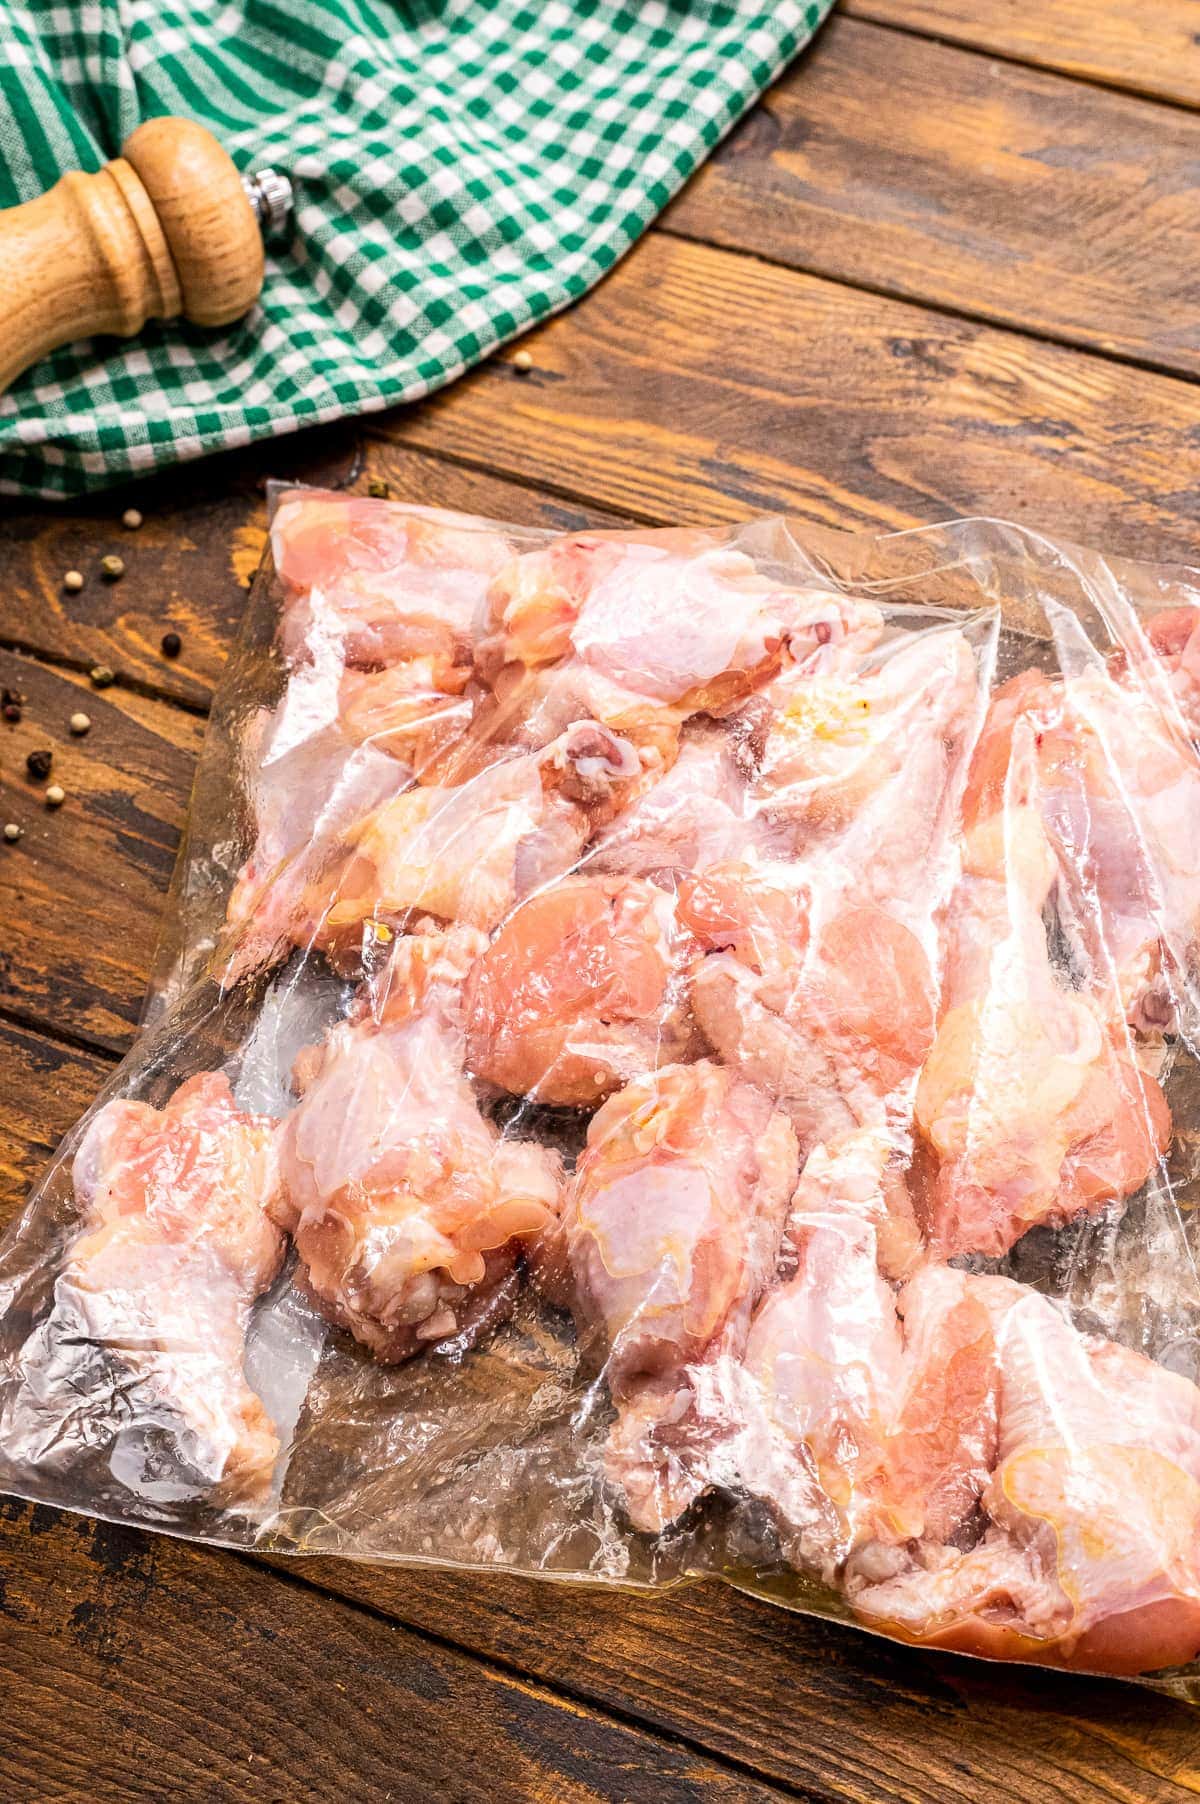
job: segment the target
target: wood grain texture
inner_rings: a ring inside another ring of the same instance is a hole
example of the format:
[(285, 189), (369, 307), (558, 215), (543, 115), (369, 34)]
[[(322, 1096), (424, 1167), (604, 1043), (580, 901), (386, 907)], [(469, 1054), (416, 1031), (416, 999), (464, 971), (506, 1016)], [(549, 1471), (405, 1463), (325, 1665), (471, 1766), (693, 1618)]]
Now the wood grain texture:
[[(1194, 0), (1155, 0), (1152, 6), (1137, 0), (1014, 0), (843, 0), (843, 10), (852, 15), (947, 39), (1140, 94), (1165, 98), (1187, 105), (1200, 104), (1200, 57), (1197, 53), (1198, 24)], [(937, 97), (931, 90), (927, 104), (935, 107)]]
[(232, 1556), (16, 1503), (0, 1504), (0, 1681), (6, 1701), (0, 1748), (0, 1789), (16, 1804), (87, 1798), (90, 1804), (159, 1804), (167, 1798), (219, 1804), (365, 1799), (464, 1804), (581, 1804), (619, 1798), (631, 1804), (747, 1804), (780, 1796), (771, 1787), (447, 1647)]
[(667, 228), (699, 240), (745, 250), (791, 265), (1193, 375), (1200, 373), (1200, 228), (1194, 196), (1200, 162), (1200, 118), (835, 15), (808, 52), (687, 187), (665, 218)]
[(998, 1804), (1177, 1804), (1200, 1793), (1200, 1718), (1195, 1710), (1128, 1687), (914, 1652), (841, 1625), (792, 1615), (714, 1584), (659, 1595), (599, 1593), (498, 1576), (405, 1572), (324, 1560), (300, 1568), (304, 1578), (421, 1627), (449, 1624), (456, 1639), (541, 1678), (665, 1729), (678, 1731), (807, 1795), (853, 1804)]
[(113, 1068), (110, 1060), (51, 1039), (41, 1033), (0, 1019), (0, 1200), (0, 1234), (22, 1209), (27, 1193), (65, 1133), (81, 1115)]
[[(19, 725), (0, 722), (0, 818), (25, 830), (15, 845), (0, 839), (0, 1007), (61, 1031), (87, 1036), (102, 1046), (125, 1049), (138, 1017), (157, 940), (161, 908), (172, 871), (204, 722), (181, 709), (115, 687), (96, 692), (85, 678), (13, 654), (0, 652), (0, 681), (25, 697)], [(61, 809), (46, 809), (45, 784), (31, 781), (24, 768), (27, 753), (40, 748), (53, 751), (53, 777), (68, 793)], [(84, 711), (93, 724), (85, 737), (74, 737), (67, 726), (73, 712)]]
[[(352, 425), (341, 426), (232, 454), (64, 509), (12, 509), (0, 528), (0, 645), (38, 653), (86, 672), (97, 663), (110, 666), (120, 681), (172, 696), (194, 707), (206, 707), (242, 612), (245, 592), (266, 538), (266, 475), (335, 486), (351, 478), (357, 462), (357, 435)], [(127, 573), (115, 584), (102, 580), (98, 562), (110, 552), (122, 556)], [(180, 632), (184, 649), (174, 661), (161, 656), (161, 637), (168, 628)], [(136, 533), (122, 529), (121, 512), (133, 502), (145, 517)], [(85, 587), (75, 595), (63, 590), (63, 575), (73, 568), (85, 576)]]
[[(537, 368), (523, 379), (504, 355), (441, 398), (365, 426), (336, 432), (260, 448), (67, 514), (10, 515), (0, 532), (0, 640), (54, 660), (6, 659), (0, 678), (27, 691), (25, 721), (0, 730), (0, 813), (29, 829), (0, 866), (0, 1227), (112, 1063), (30, 1026), (123, 1048), (139, 1009), (202, 721), (263, 535), (263, 472), (327, 481), (387, 480), (398, 497), (540, 524), (726, 518), (780, 505), (816, 522), (871, 529), (982, 508), (1143, 555), (1198, 553), (1200, 393), (1189, 383), (1112, 361), (1129, 355), (1191, 370), (1191, 119), (897, 32), (837, 22), (803, 71), (635, 254), (586, 303), (528, 340)], [(849, 1804), (1177, 1804), (1200, 1793), (1200, 1715), (1139, 1690), (914, 1654), (835, 1625), (798, 1619), (717, 1588), (628, 1597), (487, 1577), (297, 1562), (280, 1575), (242, 1558), (15, 1506), (0, 1524), (0, 1790), (17, 1800), (381, 1798), (708, 1801), (786, 1795)], [(1036, 54), (996, 41), (996, 53), (1051, 64), (1076, 26), (1098, 56), (1128, 0), (1097, 9), (1059, 0), (1036, 17), (990, 0), (856, 0), (852, 9), (966, 43), (1020, 28), (1056, 41)], [(53, 741), (69, 802), (49, 817), (24, 774), (24, 751)], [(1115, 350), (1105, 360), (913, 303), (931, 302)], [(1141, 69), (1183, 7), (1167, 0), (1124, 53), (1126, 71)], [(106, 550), (124, 555), (129, 574), (110, 589), (90, 575)], [(77, 673), (100, 660), (119, 671), (119, 687), (97, 695)], [(97, 723), (87, 740), (71, 741), (65, 716), (81, 704)], [(184, 657), (166, 665), (157, 644), (168, 624), (183, 633)], [(139, 536), (116, 525), (129, 498), (148, 516)], [(79, 598), (60, 590), (70, 566), (90, 573)], [(960, 12), (962, 29), (899, 16)], [(841, 287), (836, 277), (914, 297), (914, 302)], [(1145, 231), (1137, 217), (1137, 171), (1144, 167)]]
[(960, 514), (989, 513), (1141, 557), (1196, 556), (1200, 541), (1200, 390), (1193, 385), (665, 235), (651, 233), (580, 308), (551, 322), (526, 341), (536, 365), (527, 378), (494, 361), (425, 404), (363, 424), (368, 437), (446, 453), (483, 468), (650, 521), (733, 519), (764, 508), (847, 529), (888, 529)]

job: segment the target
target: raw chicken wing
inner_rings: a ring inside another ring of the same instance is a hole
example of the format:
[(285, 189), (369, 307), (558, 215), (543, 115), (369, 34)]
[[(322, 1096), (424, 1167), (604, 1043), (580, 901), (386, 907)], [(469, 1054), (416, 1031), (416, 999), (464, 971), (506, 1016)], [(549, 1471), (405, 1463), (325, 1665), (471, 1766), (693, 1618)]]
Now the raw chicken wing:
[(276, 709), (258, 711), (244, 731), (241, 753), (254, 825), (254, 845), (234, 884), (226, 908), (227, 946), (223, 960), (223, 980), (227, 982), (284, 954), (300, 933), (305, 891), (325, 862), (337, 854), (348, 827), (410, 783), (410, 768), (369, 741), (356, 745), (338, 708), (343, 666), (338, 649), (326, 646), (292, 676)]
[[(237, 1110), (224, 1075), (204, 1072), (182, 1085), (162, 1110), (128, 1099), (109, 1102), (92, 1120), (75, 1157), (72, 1176), (83, 1223), (56, 1284), (54, 1310), (43, 1336), (58, 1343), (99, 1347), (127, 1374), (120, 1387), (131, 1392), (136, 1418), (160, 1425), (171, 1438), (184, 1471), (230, 1506), (260, 1503), (268, 1492), (280, 1445), (273, 1425), (244, 1375), (243, 1362), (251, 1305), (279, 1274), (285, 1241), (267, 1213), (278, 1196), (275, 1123)], [(46, 1448), (52, 1453), (62, 1431), (64, 1396), (36, 1354), (26, 1348), (27, 1384), (47, 1416)]]
[(1191, 1382), (1114, 1343), (1077, 1333), (1055, 1303), (1007, 1279), (959, 1275), (991, 1315), (998, 1415), (998, 1460), (982, 1498), (987, 1530), (966, 1552), (950, 1546), (886, 1560), (873, 1556), (850, 1579), (851, 1599), (862, 1620), (906, 1639), (1001, 1658), (1027, 1659), (1128, 1674), (1184, 1662), (1200, 1653), (1200, 1391)]
[(587, 852), (587, 871), (667, 878), (706, 871), (715, 864), (739, 861), (752, 862), (757, 853), (783, 852), (788, 841), (777, 829), (773, 832), (738, 765), (730, 736), (722, 726), (712, 723), (685, 727), (675, 763), (598, 835)]
[(356, 1012), (297, 1062), (296, 1081), (304, 1094), (283, 1128), (280, 1151), (283, 1192), (276, 1216), (294, 1237), (311, 1295), (330, 1317), (387, 1362), (407, 1358), (425, 1344), (457, 1334), (474, 1325), (513, 1264), (518, 1243), (541, 1234), (557, 1217), (562, 1169), (557, 1155), (535, 1144), (505, 1141), (483, 1116), (463, 1071), (462, 984), (486, 940), (472, 929), (457, 927), (444, 934), (428, 930), (398, 941), (390, 964), (365, 987)]
[(365, 933), (373, 937), (378, 922), (396, 926), (419, 912), (485, 929), (495, 926), (524, 894), (570, 867), (580, 853), (588, 831), (586, 814), (572, 803), (543, 788), (539, 761), (531, 755), (506, 758), (457, 786), (415, 786), (389, 801), (345, 832), (341, 857), (308, 888), (303, 902), (310, 944), (334, 952), (359, 945)]
[(347, 670), (341, 680), (338, 702), (342, 731), (353, 745), (370, 745), (405, 764), (419, 781), (432, 781), (435, 767), (448, 759), (467, 736), (474, 713), (473, 699), (464, 694), (471, 672), (468, 664), (425, 655), (372, 671)]
[(546, 1103), (593, 1106), (618, 1085), (686, 1055), (692, 1036), (685, 975), (694, 944), (677, 923), (673, 896), (643, 880), (574, 876), (534, 893), (512, 912), (473, 969), (467, 985), (468, 1063), (475, 1076)]
[(919, 1190), (931, 1245), (942, 1258), (966, 1252), (1001, 1256), (1031, 1225), (1057, 1225), (1139, 1188), (1169, 1138), (1170, 1119), (1158, 1084), (1139, 1064), (1110, 995), (1065, 988), (1052, 969), (1042, 911), (1058, 869), (1038, 809), (1038, 732), (1003, 689), (992, 706), (968, 788), (968, 823), (963, 874), (949, 911), (941, 1021), (918, 1087), (915, 1119), (930, 1155)]
[(618, 1416), (607, 1443), (606, 1472), (621, 1491), (635, 1527), (657, 1533), (680, 1515), (709, 1482), (694, 1420), (694, 1369), (722, 1355), (739, 1353), (755, 1302), (774, 1272), (786, 1208), (795, 1182), (796, 1146), (791, 1127), (763, 1093), (726, 1069), (704, 1061), (642, 1077), (608, 1100), (593, 1119), (564, 1210), (565, 1239), (579, 1324), (597, 1335), (606, 1352), (606, 1376)]
[(289, 597), (282, 627), (283, 649), (292, 662), (304, 661), (322, 642), (335, 644), (348, 664), (369, 668), (430, 654), (456, 661), (468, 654), (485, 619), (488, 587), (494, 575), (511, 559), (511, 547), (501, 535), (468, 516), (439, 514), (352, 497), (299, 492), (285, 499), (275, 513), (270, 533), (276, 566)]
[(988, 1317), (964, 1298), (959, 1273), (932, 1267), (921, 1311), (914, 1305), (902, 1327), (894, 1289), (881, 1275), (881, 1244), (896, 1228), (895, 1180), (889, 1178), (890, 1145), (886, 1136), (862, 1131), (810, 1154), (793, 1201), (786, 1242), (793, 1273), (766, 1294), (755, 1313), (741, 1359), (712, 1365), (702, 1389), (701, 1412), (726, 1430), (710, 1467), (714, 1481), (760, 1498), (772, 1508), (789, 1560), (831, 1579), (859, 1546), (948, 1538), (971, 1513), (990, 1467), (994, 1432)]
[(935, 984), (926, 954), (913, 931), (879, 907), (844, 904), (823, 915), (826, 898), (813, 895), (802, 881), (803, 867), (729, 865), (680, 885), (680, 915), (707, 953), (692, 968), (692, 1002), (697, 1021), (720, 1056), (780, 1100), (806, 1148), (863, 1127), (894, 1128), (900, 1145), (907, 1134), (908, 1094), (934, 1035)]

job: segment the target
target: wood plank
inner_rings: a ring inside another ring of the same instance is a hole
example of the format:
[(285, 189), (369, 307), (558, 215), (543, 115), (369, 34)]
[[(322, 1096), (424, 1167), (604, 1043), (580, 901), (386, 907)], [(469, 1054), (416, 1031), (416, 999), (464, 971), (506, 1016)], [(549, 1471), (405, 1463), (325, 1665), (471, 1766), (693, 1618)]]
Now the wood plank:
[[(108, 663), (122, 685), (146, 686), (198, 708), (207, 707), (243, 611), (246, 590), (266, 540), (266, 505), (260, 477), (245, 477), (224, 487), (219, 469), (215, 481), (192, 482), (185, 471), (121, 495), (122, 506), (132, 498), (145, 516), (143, 528), (132, 534), (119, 527), (121, 507), (104, 497), (69, 512), (41, 510), (13, 515), (0, 530), (0, 641), (86, 670), (96, 663)], [(273, 466), (262, 447), (260, 461), (287, 480), (308, 480), (364, 490), (370, 477), (387, 477), (397, 497), (559, 529), (606, 521), (603, 511), (558, 502), (516, 485), (413, 451), (397, 453), (351, 482), (350, 457), (299, 459), (295, 454)], [(115, 584), (105, 583), (97, 573), (98, 558), (112, 550), (124, 559), (127, 574)], [(161, 656), (160, 639), (168, 625), (180, 631), (184, 648), (178, 660)], [(73, 567), (87, 574), (86, 587), (74, 596), (62, 589), (61, 575)]]
[[(206, 704), (242, 609), (246, 588), (265, 539), (265, 477), (271, 473), (287, 479), (336, 483), (351, 476), (356, 456), (356, 429), (346, 425), (208, 460), (201, 470), (186, 468), (64, 508), (18, 508), (9, 501), (0, 537), (0, 644), (47, 655), (85, 671), (97, 663), (110, 666), (121, 679), (177, 697), (194, 706)], [(124, 560), (127, 574), (114, 584), (101, 579), (98, 560), (112, 552)], [(181, 657), (168, 661), (161, 655), (161, 637), (170, 627), (184, 640)], [(132, 504), (144, 514), (144, 525), (134, 533), (121, 527), (122, 512)], [(75, 595), (63, 590), (62, 576), (73, 568), (85, 576), (85, 587)]]
[(1028, 0), (843, 0), (843, 10), (852, 15), (947, 39), (1106, 84), (1191, 105), (1200, 104), (1200, 59), (1197, 55), (1198, 24), (1194, 0), (1158, 0), (1150, 7), (1136, 0), (1050, 0), (1049, 4), (1028, 4)]
[[(104, 1046), (123, 1051), (138, 1017), (157, 940), (163, 898), (171, 876), (204, 722), (184, 710), (115, 687), (96, 692), (83, 677), (0, 651), (0, 681), (25, 697), (20, 724), (0, 723), (0, 818), (22, 826), (25, 835), (14, 845), (0, 840), (0, 1006), (60, 1031), (87, 1036)], [(26, 776), (25, 756), (34, 749), (52, 749), (54, 777), (68, 793), (59, 810), (45, 808), (45, 785)], [(85, 737), (72, 736), (67, 721), (79, 709), (93, 722)]]
[(0, 1750), (0, 1788), (7, 1799), (157, 1804), (165, 1798), (219, 1801), (436, 1799), (451, 1804), (593, 1804), (600, 1798), (639, 1804), (749, 1804), (781, 1796), (769, 1786), (526, 1681), (230, 1555), (10, 1502), (0, 1507), (0, 1679), (6, 1703)]
[(715, 1584), (664, 1594), (619, 1595), (496, 1576), (401, 1571), (322, 1559), (301, 1568), (303, 1577), (418, 1626), (452, 1625), (454, 1637), (558, 1685), (687, 1735), (806, 1794), (860, 1804), (1042, 1804), (1179, 1804), (1200, 1792), (1200, 1722), (1194, 1709), (1127, 1686), (919, 1653), (841, 1625), (798, 1617)]
[(687, 187), (665, 218), (667, 228), (693, 238), (751, 252), (803, 269), (1195, 375), (1200, 371), (1200, 227), (1193, 196), (1200, 159), (1200, 118), (835, 15), (803, 58)]
[(63, 1136), (85, 1110), (113, 1068), (110, 1060), (52, 1040), (33, 1030), (0, 1019), (0, 1094), (5, 1100), (0, 1112), (0, 1234), (21, 1210), (28, 1192)]
[[(1001, 1795), (1017, 1804), (1060, 1804), (1067, 1787), (1074, 1804), (1168, 1804), (1200, 1792), (1200, 1715), (1132, 1688), (918, 1654), (836, 1625), (797, 1618), (714, 1585), (660, 1595), (603, 1593), (494, 1575), (407, 1572), (324, 1559), (277, 1563), (292, 1579), (358, 1602), (422, 1632), (475, 1650), (529, 1679), (678, 1736), (809, 1797), (858, 1804), (988, 1804)], [(9, 1218), (49, 1147), (105, 1073), (103, 1062), (0, 1024), (0, 1093), (22, 1099), (18, 1110), (0, 1115), (0, 1225)], [(65, 1537), (72, 1562), (94, 1564), (87, 1534), (117, 1537), (126, 1583), (105, 1589), (105, 1609), (127, 1595), (157, 1597), (159, 1546), (130, 1531), (88, 1529), (43, 1509), (24, 1521), (35, 1532)], [(24, 1570), (22, 1545), (6, 1548), (0, 1529), (0, 1571)], [(136, 1709), (145, 1709), (140, 1670), (119, 1675)], [(49, 1626), (55, 1648), (64, 1628), (61, 1607)], [(95, 1574), (83, 1579), (85, 1597), (95, 1600)], [(84, 1629), (92, 1635), (96, 1620), (84, 1609)], [(126, 1628), (116, 1628), (113, 1643), (123, 1646)], [(112, 1562), (102, 1539), (100, 1563)]]
[(660, 234), (650, 234), (580, 308), (547, 324), (527, 341), (536, 366), (524, 379), (503, 363), (485, 366), (431, 401), (363, 424), (368, 437), (453, 455), (487, 469), (650, 521), (731, 519), (762, 509), (791, 510), (800, 520), (856, 529), (893, 528), (964, 513), (997, 515), (1142, 557), (1196, 556), (1200, 543), (1200, 392), (1193, 385)]

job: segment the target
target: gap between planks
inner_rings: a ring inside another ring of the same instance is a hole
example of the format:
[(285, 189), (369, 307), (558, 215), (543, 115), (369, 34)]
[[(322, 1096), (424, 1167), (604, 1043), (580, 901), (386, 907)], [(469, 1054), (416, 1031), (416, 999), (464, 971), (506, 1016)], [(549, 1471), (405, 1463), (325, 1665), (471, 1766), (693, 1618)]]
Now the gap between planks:
[[(104, 687), (121, 689), (156, 703), (160, 703), (196, 718), (207, 718), (211, 710), (211, 702), (195, 701), (124, 672), (114, 671), (111, 683)], [(30, 642), (0, 634), (0, 651), (27, 658), (48, 668), (87, 678), (95, 665), (94, 659), (80, 659), (39, 647)]]
[[(304, 1572), (304, 1555), (290, 1560), (285, 1555), (265, 1556), (250, 1549), (230, 1548), (223, 1550), (258, 1570), (266, 1570), (281, 1581), (329, 1598), (365, 1616), (393, 1627), (399, 1625), (415, 1638), (441, 1650), (469, 1656), (474, 1662), (505, 1680), (536, 1691), (547, 1692), (581, 1712), (603, 1715), (636, 1733), (681, 1749), (805, 1804), (827, 1804), (834, 1795), (802, 1787), (706, 1743), (686, 1732), (658, 1723), (582, 1689), (546, 1677), (527, 1666), (493, 1652), (482, 1652), (418, 1621), (328, 1587)], [(529, 1577), (529, 1584), (552, 1582)], [(415, 1573), (416, 1565), (404, 1568)]]
[[(926, 24), (896, 16), (896, 10), (881, 10), (877, 0), (841, 0), (840, 10), (843, 15), (910, 38), (963, 50), (1020, 68), (1040, 70), (1084, 85), (1196, 115), (1197, 101), (1155, 84), (1149, 76), (1143, 81), (1128, 78), (1115, 70), (1083, 67), (1065, 46), (1056, 52), (1050, 32), (1045, 53), (1000, 46), (1000, 41), (990, 42), (986, 36), (969, 34), (967, 30), (955, 30), (953, 20)], [(1043, 0), (1042, 13), (1049, 20), (1053, 18), (1053, 0)], [(1153, 26), (1144, 29), (1153, 33)]]
[[(828, 270), (816, 262), (787, 260), (763, 250), (717, 242), (700, 231), (663, 221), (652, 227), (652, 234), (790, 274), (811, 277), (855, 293), (924, 310), (933, 314), (970, 325), (1003, 332), (1008, 336), (1050, 346), (1097, 361), (1134, 369), (1193, 386), (1200, 384), (1200, 373), (1186, 371), (1164, 360), (1104, 348), (1082, 336), (1074, 336), (1025, 323), (1016, 323), (1004, 312), (959, 306), (941, 299), (935, 301), (916, 296), (900, 285), (891, 285)], [(661, 524), (648, 519), (645, 524)]]

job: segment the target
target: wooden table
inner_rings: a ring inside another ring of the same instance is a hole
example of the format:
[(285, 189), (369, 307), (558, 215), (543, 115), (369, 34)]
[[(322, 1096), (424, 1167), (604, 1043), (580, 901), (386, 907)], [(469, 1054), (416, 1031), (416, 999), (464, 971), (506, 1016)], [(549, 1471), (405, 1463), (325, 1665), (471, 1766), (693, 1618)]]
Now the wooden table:
[[(1, 816), (26, 828), (17, 847), (0, 845), (0, 1180), (6, 1220), (52, 1147), (132, 1040), (207, 709), (264, 536), (263, 475), (314, 477), (533, 523), (712, 521), (782, 507), (804, 520), (866, 530), (983, 511), (1150, 557), (1200, 556), (1200, 118), (1200, 4), (1171, 0), (850, 0), (807, 55), (598, 292), (529, 339), (535, 370), (523, 378), (503, 356), (423, 406), (199, 467), (137, 493), (145, 528), (121, 534), (122, 496), (63, 512), (10, 512), (0, 537), (0, 680), (26, 693), (23, 723), (0, 727)], [(691, 1800), (760, 1799), (1147, 1803), (1200, 1793), (1200, 1715), (1136, 1689), (919, 1655), (708, 1588), (665, 1597), (603, 1596), (525, 1582), (250, 1559), (14, 1504), (0, 1511), (0, 1777), (6, 1799)], [(52, 743), (67, 805), (48, 815), (24, 775), (25, 752)], [(118, 548), (127, 577), (67, 596), (60, 577)], [(183, 634), (183, 656), (167, 664), (157, 648), (167, 624)], [(85, 673), (99, 661), (119, 673), (115, 687), (94, 692)], [(82, 704), (94, 722), (87, 739), (71, 740), (65, 721)]]

